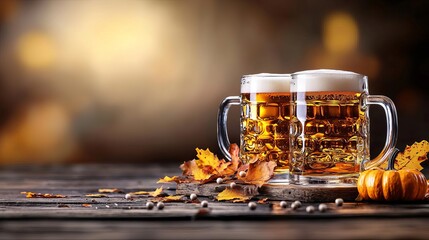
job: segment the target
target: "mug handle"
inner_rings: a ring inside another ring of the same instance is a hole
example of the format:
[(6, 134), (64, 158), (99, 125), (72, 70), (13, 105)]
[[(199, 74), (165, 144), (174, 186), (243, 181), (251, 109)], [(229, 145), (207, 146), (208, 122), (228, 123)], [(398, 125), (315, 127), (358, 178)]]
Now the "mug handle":
[(388, 160), (391, 155), (395, 152), (395, 148), (397, 140), (398, 130), (398, 120), (396, 108), (392, 100), (386, 96), (378, 95), (364, 95), (362, 99), (363, 101), (362, 106), (365, 110), (366, 105), (377, 105), (381, 106), (384, 110), (386, 115), (387, 126), (386, 135), (386, 139), (385, 144), (382, 150), (378, 156), (372, 160), (363, 161), (361, 166), (361, 170), (366, 170), (380, 165), (384, 162)]
[(229, 96), (223, 100), (219, 107), (217, 123), (217, 136), (218, 144), (221, 150), (221, 151), (228, 160), (231, 160), (231, 156), (228, 150), (229, 148), (230, 143), (227, 131), (227, 117), (229, 109), (231, 105), (240, 105), (241, 101), (241, 97), (239, 96)]

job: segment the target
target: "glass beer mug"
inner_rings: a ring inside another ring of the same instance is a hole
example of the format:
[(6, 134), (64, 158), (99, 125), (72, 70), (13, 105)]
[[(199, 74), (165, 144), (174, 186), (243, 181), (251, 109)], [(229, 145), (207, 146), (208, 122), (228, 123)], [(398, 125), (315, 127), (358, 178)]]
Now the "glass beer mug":
[[(353, 72), (333, 70), (313, 70), (299, 72), (292, 74), (292, 79), (290, 83), (291, 98), (290, 127), (290, 171), (292, 181), (297, 184), (326, 183), (353, 183), (361, 170), (377, 166), (386, 161), (393, 151), (396, 144), (397, 134), (397, 114), (394, 104), (388, 97), (376, 95), (369, 95), (367, 77)], [(387, 123), (387, 134), (384, 147), (379, 155), (375, 159), (370, 160), (369, 128), (370, 124), (368, 115), (369, 105), (379, 105), (385, 110)]]
[(229, 96), (221, 103), (218, 115), (217, 135), (219, 147), (227, 159), (231, 159), (228, 149), (230, 144), (227, 132), (227, 117), (228, 111), (231, 105), (241, 105), (240, 132), (240, 151), (239, 155), (241, 160), (247, 163), (257, 161), (275, 160), (277, 164), (275, 171), (276, 175), (280, 180), (284, 177), (278, 177), (287, 173), (289, 166), (289, 118), (290, 112), (289, 108), (290, 102), (290, 74), (254, 74), (252, 75), (244, 75), (241, 80), (241, 96)]

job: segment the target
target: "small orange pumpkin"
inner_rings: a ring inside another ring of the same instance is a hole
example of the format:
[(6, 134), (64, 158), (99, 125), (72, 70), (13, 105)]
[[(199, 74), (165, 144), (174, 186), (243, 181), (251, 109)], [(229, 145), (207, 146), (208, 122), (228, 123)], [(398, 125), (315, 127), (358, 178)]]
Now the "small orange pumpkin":
[(360, 196), (363, 200), (388, 201), (412, 201), (424, 199), (427, 189), (427, 181), (424, 175), (417, 170), (403, 169), (405, 170), (368, 170), (361, 173), (359, 177), (357, 185)]
[(389, 201), (416, 201), (424, 199), (428, 188), (428, 184), (425, 176), (420, 171), (412, 169), (402, 169), (398, 171), (394, 169), (394, 162), (399, 151), (397, 148), (388, 160), (387, 170), (378, 169), (365, 171), (360, 174), (357, 185), (359, 194), (362, 200)]

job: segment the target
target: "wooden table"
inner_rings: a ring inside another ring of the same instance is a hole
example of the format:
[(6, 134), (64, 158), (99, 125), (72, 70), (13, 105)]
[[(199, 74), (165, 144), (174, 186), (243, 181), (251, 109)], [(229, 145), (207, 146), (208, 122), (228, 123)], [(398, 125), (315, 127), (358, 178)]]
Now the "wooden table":
[[(328, 212), (319, 212), (309, 213), (305, 212), (306, 203), (298, 210), (276, 208), (271, 204), (259, 204), (255, 211), (250, 210), (245, 203), (217, 202), (209, 199), (209, 211), (202, 211), (198, 203), (166, 203), (163, 210), (145, 208), (147, 197), (130, 200), (124, 199), (124, 193), (113, 193), (107, 198), (97, 198), (85, 197), (86, 194), (97, 192), (99, 188), (118, 188), (125, 192), (144, 190), (151, 191), (161, 185), (155, 183), (160, 177), (180, 174), (180, 170), (175, 166), (97, 165), (70, 165), (68, 166), (23, 166), (3, 167), (0, 171), (0, 239), (429, 239), (429, 202), (424, 202), (409, 204), (385, 204), (346, 202), (341, 208), (332, 203), (327, 203), (329, 208)], [(26, 198), (22, 191), (27, 191), (67, 195), (67, 198)], [(175, 184), (164, 184), (167, 194), (175, 194)], [(92, 204), (86, 208), (81, 204)], [(310, 203), (317, 208), (318, 203)]]

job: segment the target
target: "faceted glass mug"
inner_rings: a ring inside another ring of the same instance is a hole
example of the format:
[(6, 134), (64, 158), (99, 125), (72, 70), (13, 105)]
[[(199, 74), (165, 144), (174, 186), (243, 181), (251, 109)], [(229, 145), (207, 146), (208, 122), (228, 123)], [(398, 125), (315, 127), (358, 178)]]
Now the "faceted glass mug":
[(227, 159), (231, 159), (228, 149), (230, 144), (227, 131), (227, 117), (228, 111), (231, 105), (241, 105), (240, 132), (240, 150), (239, 155), (241, 160), (246, 163), (258, 161), (274, 161), (278, 164), (275, 170), (275, 176), (271, 182), (287, 182), (289, 163), (289, 118), (290, 112), (289, 108), (290, 102), (290, 74), (263, 74), (244, 75), (241, 80), (241, 96), (231, 96), (224, 99), (220, 106), (218, 114), (217, 134), (219, 147)]
[[(290, 165), (291, 181), (297, 184), (328, 183), (354, 183), (360, 171), (377, 166), (384, 162), (392, 153), (396, 144), (397, 134), (397, 115), (394, 103), (387, 96), (369, 95), (367, 77), (363, 75), (351, 72), (334, 70), (312, 70), (293, 73), (290, 85), (291, 96), (290, 119)], [(374, 159), (370, 161), (370, 136), (369, 105), (380, 105), (386, 113), (387, 133), (385, 144), (380, 154)]]

